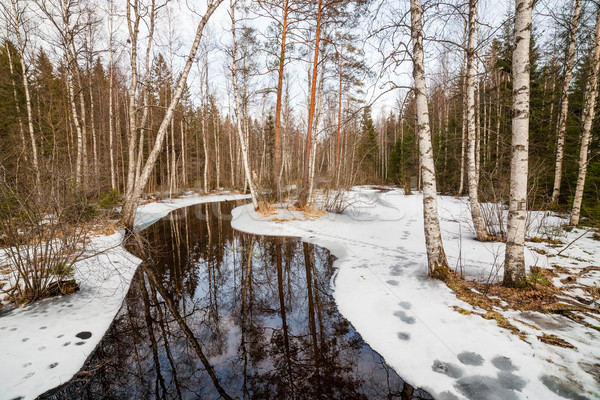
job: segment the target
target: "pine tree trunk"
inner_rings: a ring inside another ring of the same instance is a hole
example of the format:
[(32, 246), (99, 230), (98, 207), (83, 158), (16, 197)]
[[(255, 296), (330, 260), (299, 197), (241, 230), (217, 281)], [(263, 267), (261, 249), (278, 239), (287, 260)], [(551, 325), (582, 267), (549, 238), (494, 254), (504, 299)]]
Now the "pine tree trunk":
[(323, 9), (322, 0), (318, 0), (317, 10), (317, 19), (315, 29), (314, 58), (312, 68), (311, 88), (309, 102), (309, 113), (307, 123), (307, 132), (305, 148), (302, 189), (299, 200), (300, 205), (303, 206), (307, 204), (312, 194), (308, 192), (311, 190), (310, 173), (310, 165), (312, 148), (313, 132), (313, 125), (316, 102), (317, 78), (318, 71), (321, 33)]
[(561, 90), (561, 101), (560, 112), (558, 122), (557, 148), (556, 157), (554, 185), (552, 195), (552, 203), (557, 204), (560, 193), (560, 189), (562, 177), (562, 168), (564, 156), (565, 137), (569, 98), (569, 90), (572, 74), (575, 56), (576, 44), (581, 4), (581, 0), (574, 0), (574, 9), (571, 21), (571, 25), (569, 31), (569, 45), (564, 77)]
[(512, 129), (510, 191), (507, 235), (503, 285), (508, 286), (514, 286), (520, 283), (525, 277), (524, 245), (526, 229), (528, 165), (529, 128), (530, 64), (530, 46), (532, 15), (532, 11), (535, 0), (516, 0), (515, 15), (515, 38), (512, 64), (513, 84), (513, 110)]
[(467, 73), (466, 80), (467, 102), (466, 106), (467, 110), (467, 123), (468, 149), (467, 153), (468, 185), (469, 199), (473, 224), (477, 238), (481, 241), (485, 240), (488, 236), (481, 214), (478, 198), (478, 180), (477, 155), (476, 148), (477, 141), (475, 97), (475, 24), (476, 8), (478, 4), (478, 0), (469, 0), (469, 7), (468, 32), (467, 57)]
[(595, 110), (598, 91), (598, 77), (600, 66), (600, 6), (598, 6), (596, 23), (594, 37), (594, 45), (591, 66), (592, 70), (586, 86), (584, 113), (583, 130), (581, 141), (580, 155), (579, 160), (579, 171), (574, 199), (570, 223), (572, 225), (578, 225), (580, 218), (584, 187), (587, 173), (589, 145), (591, 140), (591, 132), (592, 126), (595, 116)]
[(429, 122), (424, 61), (422, 22), (422, 12), (420, 0), (411, 0), (411, 34), (413, 45), (413, 76), (415, 84), (415, 90), (417, 114), (417, 133), (419, 141), (420, 156), (423, 179), (423, 196), (424, 224), (429, 276), (443, 277), (448, 268), (446, 257), (443, 246), (439, 222), (437, 204), (437, 193), (434, 161)]

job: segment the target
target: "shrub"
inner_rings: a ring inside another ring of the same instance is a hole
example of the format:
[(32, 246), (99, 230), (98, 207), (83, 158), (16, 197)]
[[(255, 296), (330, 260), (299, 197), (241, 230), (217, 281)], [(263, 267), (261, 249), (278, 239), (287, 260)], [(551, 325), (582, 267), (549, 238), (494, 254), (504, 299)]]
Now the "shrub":
[(123, 198), (121, 194), (115, 189), (114, 189), (106, 193), (102, 194), (98, 197), (98, 205), (104, 210), (113, 210), (122, 204)]
[(18, 304), (23, 304), (61, 293), (70, 293), (78, 289), (77, 283), (72, 279), (75, 274), (74, 264), (81, 258), (86, 250), (85, 246), (89, 235), (89, 224), (81, 224), (95, 215), (95, 208), (90, 205), (80, 191), (72, 190), (68, 184), (46, 196), (37, 194), (35, 188), (28, 192), (21, 186), (17, 192), (17, 186), (2, 179), (0, 183), (0, 202), (3, 206), (0, 215), (0, 231), (3, 235), (3, 243), (6, 247), (3, 251), (8, 262), (11, 286), (3, 291), (8, 295), (10, 300)]

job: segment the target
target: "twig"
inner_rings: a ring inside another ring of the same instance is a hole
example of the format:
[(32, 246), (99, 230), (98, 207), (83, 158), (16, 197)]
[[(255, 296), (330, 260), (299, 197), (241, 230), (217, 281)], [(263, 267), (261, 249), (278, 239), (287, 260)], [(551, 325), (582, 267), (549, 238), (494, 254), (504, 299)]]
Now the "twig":
[(575, 239), (568, 244), (567, 246), (557, 253), (558, 256), (564, 251), (568, 248), (575, 242), (581, 238), (586, 234), (590, 232), (595, 229), (597, 228), (594, 226), (585, 231), (585, 232)]

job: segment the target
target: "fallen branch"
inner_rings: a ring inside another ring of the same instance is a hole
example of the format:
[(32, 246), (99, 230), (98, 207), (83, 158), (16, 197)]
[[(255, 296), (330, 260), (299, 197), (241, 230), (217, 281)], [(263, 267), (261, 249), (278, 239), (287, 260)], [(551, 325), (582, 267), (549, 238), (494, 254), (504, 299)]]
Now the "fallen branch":
[(568, 244), (567, 246), (557, 253), (557, 256), (560, 256), (562, 252), (566, 250), (568, 248), (575, 242), (581, 238), (586, 234), (590, 232), (595, 229), (596, 229), (595, 225), (594, 227), (592, 227), (587, 230), (581, 235)]

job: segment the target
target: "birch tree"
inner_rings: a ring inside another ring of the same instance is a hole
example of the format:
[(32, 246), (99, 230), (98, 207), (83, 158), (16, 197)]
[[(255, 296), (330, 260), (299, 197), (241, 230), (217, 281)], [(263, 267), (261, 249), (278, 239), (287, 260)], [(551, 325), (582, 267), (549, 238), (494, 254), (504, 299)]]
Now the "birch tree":
[(515, 26), (514, 47), (512, 63), (513, 91), (513, 106), (511, 158), (510, 193), (503, 285), (508, 286), (516, 286), (525, 278), (524, 246), (526, 223), (527, 201), (529, 126), (530, 107), (529, 103), (530, 89), (530, 50), (532, 11), (535, 0), (516, 0), (515, 7)]
[[(32, 165), (35, 177), (36, 190), (39, 196), (41, 192), (41, 182), (37, 143), (36, 136), (33, 124), (33, 119), (32, 104), (28, 78), (28, 67), (25, 58), (25, 48), (27, 40), (27, 34), (24, 30), (23, 18), (26, 10), (22, 8), (18, 0), (11, 0), (11, 6), (10, 10), (4, 10), (16, 37), (16, 46), (19, 60), (22, 70), (22, 81), (25, 94), (28, 128), (31, 144), (31, 153)], [(10, 50), (7, 44), (7, 51), (10, 58)], [(12, 60), (10, 60), (11, 64), (12, 69)]]
[(179, 102), (186, 86), (187, 79), (201, 41), (204, 28), (208, 22), (211, 16), (223, 0), (212, 0), (208, 2), (206, 11), (198, 23), (194, 40), (186, 59), (185, 65), (177, 82), (174, 94), (171, 99), (158, 129), (156, 139), (139, 177), (136, 181), (130, 196), (127, 197), (123, 206), (123, 223), (129, 231), (133, 230), (133, 226), (137, 205), (140, 198), (149, 179), (162, 148), (165, 136), (167, 132), (174, 114), (175, 109)]
[(109, 123), (109, 150), (110, 166), (111, 188), (116, 191), (116, 177), (115, 168), (114, 145), (114, 128), (113, 119), (114, 121), (113, 112), (114, 114), (113, 99), (114, 67), (113, 62), (113, 36), (114, 31), (113, 27), (114, 5), (113, 1), (110, 0), (109, 7), (110, 7), (109, 16)]
[(236, 117), (238, 138), (240, 143), (243, 166), (247, 183), (250, 189), (251, 197), (254, 208), (258, 210), (258, 199), (256, 190), (250, 168), (248, 150), (248, 144), (243, 130), (242, 123), (245, 119), (245, 114), (243, 111), (243, 106), (241, 101), (238, 78), (238, 45), (236, 33), (236, 28), (235, 9), (237, 5), (237, 0), (232, 0), (230, 3), (230, 10), (229, 10), (232, 26), (232, 36), (233, 42), (231, 74), (232, 72), (232, 83), (234, 91), (235, 105), (235, 113)]
[(596, 24), (594, 34), (594, 42), (591, 63), (591, 72), (586, 85), (585, 94), (585, 104), (583, 114), (583, 130), (582, 134), (579, 161), (579, 171), (573, 204), (570, 222), (571, 225), (578, 225), (580, 220), (581, 208), (589, 158), (588, 152), (591, 139), (591, 132), (592, 126), (595, 116), (595, 110), (598, 91), (598, 77), (600, 66), (600, 6), (598, 6)]
[(442, 241), (438, 215), (436, 179), (428, 109), (424, 57), (422, 19), (422, 10), (420, 0), (410, 0), (411, 26), (411, 36), (413, 47), (413, 74), (417, 113), (417, 129), (423, 184), (424, 229), (428, 262), (428, 272), (431, 277), (444, 278), (447, 273), (448, 265)]
[(469, 197), (472, 219), (477, 239), (481, 241), (485, 240), (488, 236), (481, 214), (478, 197), (478, 184), (479, 178), (476, 155), (476, 146), (477, 138), (475, 114), (475, 47), (476, 11), (478, 4), (478, 0), (469, 0), (468, 27), (467, 59), (466, 82), (467, 97), (466, 102), (467, 124), (467, 135), (468, 147), (467, 151), (468, 187)]
[(567, 55), (567, 63), (565, 67), (565, 72), (561, 90), (561, 102), (557, 130), (557, 145), (555, 171), (554, 185), (552, 195), (552, 203), (557, 203), (560, 193), (560, 189), (562, 177), (562, 170), (564, 154), (566, 127), (569, 99), (569, 90), (572, 74), (575, 56), (576, 44), (581, 4), (581, 0), (573, 0), (573, 4), (574, 8), (569, 27), (568, 37), (569, 43)]

